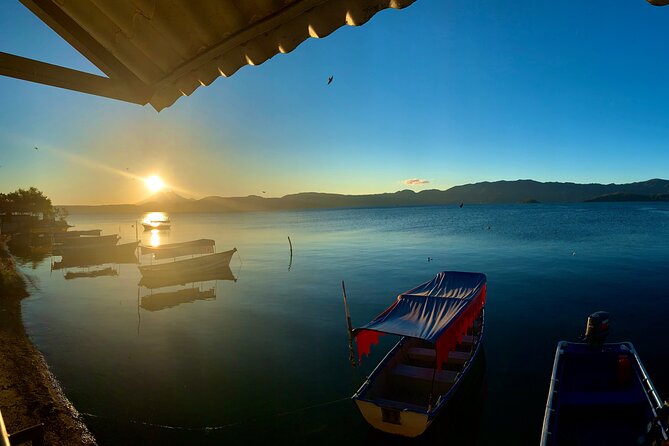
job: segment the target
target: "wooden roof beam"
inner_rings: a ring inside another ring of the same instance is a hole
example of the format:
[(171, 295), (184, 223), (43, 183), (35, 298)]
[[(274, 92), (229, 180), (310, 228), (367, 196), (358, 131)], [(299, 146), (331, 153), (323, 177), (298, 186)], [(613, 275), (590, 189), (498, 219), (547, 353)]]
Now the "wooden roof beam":
[(147, 104), (152, 95), (152, 89), (135, 85), (130, 85), (122, 81), (92, 74), (6, 53), (0, 51), (0, 75), (76, 91), (134, 103), (142, 105)]

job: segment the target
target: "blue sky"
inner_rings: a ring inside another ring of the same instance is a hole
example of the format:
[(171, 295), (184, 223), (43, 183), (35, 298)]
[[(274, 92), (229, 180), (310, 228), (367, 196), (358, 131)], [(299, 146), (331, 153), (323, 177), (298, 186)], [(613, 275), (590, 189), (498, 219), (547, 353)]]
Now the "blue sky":
[[(505, 1), (419, 0), (407, 9), (382, 11), (363, 27), (345, 27), (323, 39), (310, 39), (288, 55), (278, 55), (258, 67), (245, 67), (229, 78), (220, 78), (164, 111), (1, 77), (2, 105), (0, 109), (0, 192), (35, 185), (60, 204), (122, 203), (139, 201), (148, 193), (140, 180), (121, 174), (125, 171), (140, 176), (158, 174), (168, 183), (192, 196), (262, 194), (277, 196), (304, 191), (316, 191), (359, 194), (448, 187), (471, 182), (530, 178), (542, 181), (626, 182), (665, 177), (669, 164), (669, 88), (664, 80), (669, 74), (669, 8), (654, 8), (642, 0), (536, 2), (528, 0)], [(98, 71), (18, 2), (1, 2), (0, 7), (0, 50), (88, 71)], [(426, 179), (429, 183), (412, 186), (402, 184), (408, 178)], [(335, 82), (326, 86), (330, 74)]]

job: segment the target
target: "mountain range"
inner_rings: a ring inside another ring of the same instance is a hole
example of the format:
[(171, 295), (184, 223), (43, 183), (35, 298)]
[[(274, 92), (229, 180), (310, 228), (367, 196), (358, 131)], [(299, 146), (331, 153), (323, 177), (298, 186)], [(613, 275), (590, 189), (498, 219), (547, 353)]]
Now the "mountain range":
[(458, 204), (555, 203), (609, 201), (669, 201), (669, 180), (653, 179), (647, 181), (623, 184), (587, 184), (552, 182), (541, 182), (530, 180), (483, 182), (458, 186), (445, 190), (430, 189), (418, 192), (403, 190), (392, 193), (354, 195), (308, 192), (288, 195), (278, 198), (266, 198), (254, 195), (243, 197), (230, 197), (210, 196), (200, 199), (188, 199), (170, 190), (158, 192), (148, 199), (136, 204), (87, 206), (81, 205), (62, 206), (70, 213), (130, 213), (154, 211), (175, 212), (227, 212), (343, 208), (417, 206)]

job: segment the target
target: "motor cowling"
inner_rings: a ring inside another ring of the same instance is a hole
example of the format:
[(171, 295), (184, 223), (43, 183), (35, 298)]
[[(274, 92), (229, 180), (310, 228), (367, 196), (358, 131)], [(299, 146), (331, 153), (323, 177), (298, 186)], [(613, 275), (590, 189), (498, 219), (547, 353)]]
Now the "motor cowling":
[(588, 316), (585, 335), (584, 338), (585, 342), (590, 345), (596, 347), (601, 347), (609, 333), (609, 313), (604, 311), (598, 311)]

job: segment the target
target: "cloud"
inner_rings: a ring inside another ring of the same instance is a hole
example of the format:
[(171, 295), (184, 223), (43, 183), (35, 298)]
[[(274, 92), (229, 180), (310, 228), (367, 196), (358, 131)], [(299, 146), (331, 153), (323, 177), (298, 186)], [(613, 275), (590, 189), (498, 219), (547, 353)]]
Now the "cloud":
[(414, 185), (427, 184), (431, 182), (429, 180), (414, 178), (412, 179), (407, 179), (402, 182), (406, 185)]

